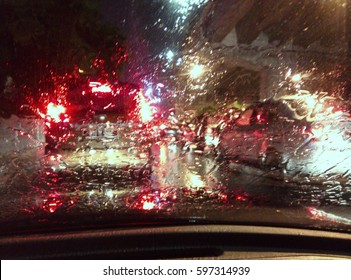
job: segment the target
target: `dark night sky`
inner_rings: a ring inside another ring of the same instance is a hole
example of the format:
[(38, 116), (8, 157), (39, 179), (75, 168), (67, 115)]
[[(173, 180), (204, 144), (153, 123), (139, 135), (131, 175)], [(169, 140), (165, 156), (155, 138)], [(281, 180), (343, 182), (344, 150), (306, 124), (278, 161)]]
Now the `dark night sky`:
[[(174, 27), (177, 16), (170, 8), (167, 0), (102, 0), (104, 19), (115, 24), (120, 29), (127, 40), (129, 51), (132, 55), (132, 61), (129, 61), (129, 71), (134, 72), (143, 72), (148, 73), (153, 71), (156, 67), (157, 62), (161, 53), (169, 49), (176, 50), (181, 42), (181, 34)], [(133, 79), (133, 77), (125, 77), (128, 79)]]
[[(174, 28), (176, 18), (176, 14), (169, 8), (168, 1), (164, 0), (102, 0), (103, 8), (103, 12), (107, 20), (115, 24), (119, 27), (126, 37), (134, 36), (141, 37), (148, 40), (153, 47), (158, 49), (165, 48), (172, 44), (179, 39), (179, 34)], [(160, 23), (156, 24), (155, 23), (158, 19), (162, 19)], [(167, 31), (163, 30), (167, 27)]]
[(102, 4), (104, 19), (114, 24), (119, 28), (126, 39), (129, 58), (128, 62), (125, 68), (128, 68), (124, 74), (125, 79), (137, 82), (138, 77), (152, 73), (157, 76), (157, 72), (163, 75), (160, 71), (166, 61), (166, 55), (170, 50), (175, 56), (179, 52), (186, 36), (189, 26), (196, 21), (199, 14), (201, 5), (190, 4), (191, 2), (180, 2), (168, 0), (101, 0)]
[(117, 25), (123, 32), (127, 32), (127, 29), (126, 22), (131, 14), (130, 13), (130, 8), (132, 4), (132, 0), (102, 0), (103, 10), (103, 14), (105, 18), (105, 19)]

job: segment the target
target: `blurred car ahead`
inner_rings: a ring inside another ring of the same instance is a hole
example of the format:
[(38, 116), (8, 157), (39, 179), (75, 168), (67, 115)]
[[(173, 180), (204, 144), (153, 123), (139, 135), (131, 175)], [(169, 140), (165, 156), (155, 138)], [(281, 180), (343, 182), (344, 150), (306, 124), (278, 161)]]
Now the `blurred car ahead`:
[(121, 143), (121, 136), (124, 130), (128, 130), (128, 126), (133, 122), (126, 122), (136, 120), (138, 101), (138, 97), (141, 93), (140, 87), (136, 85), (127, 83), (119, 83), (115, 85), (103, 84), (96, 82), (90, 82), (88, 89), (69, 93), (65, 101), (60, 104), (51, 102), (47, 106), (46, 113), (41, 115), (45, 119), (46, 131), (46, 150), (49, 151), (61, 147), (76, 147), (78, 143), (85, 144), (90, 141), (100, 142), (104, 147), (108, 143), (113, 142), (117, 139)]
[(317, 176), (324, 174), (348, 172), (350, 160), (346, 158), (348, 153), (343, 152), (351, 150), (350, 135), (350, 115), (343, 110), (331, 104), (327, 99), (319, 100), (311, 95), (303, 97), (277, 100), (270, 99), (248, 107), (238, 117), (227, 124), (221, 133), (218, 147), (221, 157), (262, 169), (279, 171), (283, 175), (295, 176), (300, 175), (310, 175)]

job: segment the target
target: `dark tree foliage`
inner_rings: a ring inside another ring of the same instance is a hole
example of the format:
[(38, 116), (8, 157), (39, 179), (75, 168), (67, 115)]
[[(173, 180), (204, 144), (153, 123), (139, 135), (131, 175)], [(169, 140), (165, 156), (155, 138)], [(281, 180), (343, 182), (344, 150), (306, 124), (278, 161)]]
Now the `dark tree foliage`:
[(0, 72), (2, 80), (9, 76), (13, 77), (19, 91), (25, 92), (30, 91), (34, 94), (52, 90), (57, 84), (58, 76), (72, 87), (76, 86), (89, 76), (96, 75), (106, 79), (116, 79), (124, 61), (125, 55), (123, 44), (123, 40), (115, 27), (105, 22), (101, 13), (100, 0), (0, 0), (0, 61), (1, 65)]

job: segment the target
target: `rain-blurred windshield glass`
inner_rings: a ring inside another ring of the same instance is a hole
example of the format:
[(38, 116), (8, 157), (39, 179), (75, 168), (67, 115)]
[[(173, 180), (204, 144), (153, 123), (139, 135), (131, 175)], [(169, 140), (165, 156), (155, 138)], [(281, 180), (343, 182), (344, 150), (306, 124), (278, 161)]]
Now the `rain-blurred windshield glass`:
[(0, 5), (0, 170), (0, 214), (1, 234), (138, 224), (209, 223), (264, 225), (344, 231), (351, 232), (351, 102), (351, 0), (66, 0), (62, 1), (16, 0), (1, 0)]

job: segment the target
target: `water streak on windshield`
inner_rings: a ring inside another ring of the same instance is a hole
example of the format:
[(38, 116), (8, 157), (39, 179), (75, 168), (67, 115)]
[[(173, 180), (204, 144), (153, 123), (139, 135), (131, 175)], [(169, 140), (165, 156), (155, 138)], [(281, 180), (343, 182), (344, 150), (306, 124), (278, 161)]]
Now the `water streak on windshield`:
[(5, 22), (0, 31), (2, 58), (0, 104), (0, 192), (1, 200), (0, 223), (7, 226), (7, 230), (96, 225), (106, 223), (119, 224), (123, 222), (172, 220), (292, 226), (350, 231), (351, 179), (351, 133), (349, 65), (350, 47), (347, 25), (349, 14), (346, 0), (320, 1), (309, 0), (273, 1), (222, 0), (82, 1), (75, 0), (61, 6), (54, 1), (43, 3), (39, 1), (1, 2), (0, 16)]

